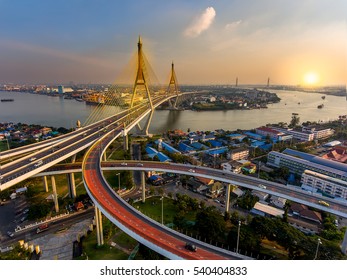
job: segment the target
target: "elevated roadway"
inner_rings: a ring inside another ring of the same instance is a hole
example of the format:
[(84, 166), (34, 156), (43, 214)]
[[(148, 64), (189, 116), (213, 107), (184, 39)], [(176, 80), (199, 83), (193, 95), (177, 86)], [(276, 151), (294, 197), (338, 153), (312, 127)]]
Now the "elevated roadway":
[[(347, 201), (343, 201), (325, 197), (320, 195), (305, 191), (298, 187), (294, 187), (268, 181), (245, 175), (226, 172), (218, 169), (188, 165), (171, 163), (164, 163), (149, 161), (109, 161), (105, 162), (101, 162), (101, 170), (120, 170), (143, 171), (158, 171), (195, 176), (211, 179), (222, 182), (228, 183), (246, 188), (263, 192), (273, 195), (278, 196), (336, 215), (340, 217), (347, 218)], [(82, 172), (81, 163), (75, 163), (71, 164), (63, 164), (52, 167), (41, 173), (36, 175), (40, 176), (62, 174), (77, 172)], [(329, 207), (319, 204), (320, 199), (329, 203)], [(266, 186), (266, 189), (260, 188), (259, 185)]]
[[(0, 191), (8, 188), (24, 180), (33, 176), (89, 147), (97, 140), (106, 134), (112, 134), (115, 128), (122, 124), (122, 132), (126, 133), (135, 126), (147, 115), (151, 112), (147, 104), (141, 104), (132, 108), (119, 113), (113, 116), (106, 118), (67, 135), (59, 139), (59, 142), (49, 142), (50, 144), (45, 147), (37, 145), (41, 148), (34, 153), (25, 156), (0, 166)], [(155, 108), (170, 99), (176, 97), (175, 95), (167, 95), (163, 96), (157, 96), (153, 97), (153, 107)], [(19, 149), (17, 153), (24, 152), (25, 149)], [(116, 138), (114, 134), (112, 138)], [(30, 149), (34, 148), (34, 144)]]
[[(106, 148), (108, 144), (112, 142), (112, 136), (106, 136), (94, 143), (85, 156), (82, 166), (83, 179), (87, 192), (95, 204), (107, 218), (129, 235), (148, 247), (170, 259), (185, 259), (206, 260), (229, 259), (250, 259), (250, 258), (210, 245), (195, 239), (191, 238), (164, 226), (142, 214), (127, 203), (118, 195), (112, 189), (108, 184), (103, 176), (101, 169), (101, 155)], [(197, 252), (188, 251), (185, 247), (186, 242), (193, 242), (198, 248)], [(121, 127), (115, 133), (121, 135)]]

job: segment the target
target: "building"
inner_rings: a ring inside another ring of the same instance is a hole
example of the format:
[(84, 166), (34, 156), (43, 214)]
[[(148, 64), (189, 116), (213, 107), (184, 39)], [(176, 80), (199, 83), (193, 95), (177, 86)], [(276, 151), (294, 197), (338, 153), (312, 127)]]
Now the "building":
[(320, 140), (318, 139), (324, 139), (329, 137), (334, 134), (334, 130), (330, 128), (324, 128), (320, 126), (314, 125), (310, 125), (312, 126), (304, 126), (302, 127), (302, 131), (308, 133), (313, 133), (314, 135), (314, 139)]
[(347, 163), (347, 149), (344, 147), (339, 146), (335, 147), (326, 154), (322, 156), (322, 158), (339, 162), (343, 163)]
[(267, 193), (256, 190), (252, 190), (252, 195), (253, 195), (259, 198), (260, 201), (265, 201), (269, 196), (269, 194)]
[(260, 216), (277, 217), (282, 217), (284, 213), (284, 211), (273, 207), (268, 205), (263, 204), (259, 202), (256, 202), (256, 203), (250, 212), (253, 214), (260, 215)]
[(296, 216), (309, 220), (313, 222), (320, 223), (322, 222), (322, 217), (320, 213), (312, 210), (309, 210), (307, 206), (295, 202), (291, 202), (290, 210), (293, 215)]
[(242, 163), (235, 161), (230, 161), (222, 163), (221, 164), (222, 170), (224, 171), (236, 173), (241, 173), (241, 169), (243, 165)]
[(272, 139), (276, 139), (277, 140), (279, 136), (280, 136), (285, 133), (283, 133), (278, 131), (270, 127), (269, 127), (261, 126), (263, 127), (256, 128), (256, 133), (263, 136), (268, 136)]
[(301, 141), (307, 142), (308, 141), (313, 141), (314, 139), (314, 133), (311, 133), (299, 131), (291, 129), (289, 129), (278, 127), (273, 127), (271, 128), (280, 132), (282, 132), (288, 135), (292, 135), (293, 138), (298, 140)]
[(249, 150), (250, 149), (241, 147), (236, 149), (230, 150), (230, 153), (228, 154), (228, 158), (235, 161), (245, 159), (247, 159), (249, 155)]
[(302, 188), (313, 191), (317, 191), (334, 197), (339, 198), (347, 199), (347, 182), (339, 179), (334, 178), (315, 172), (309, 170), (305, 170), (301, 178)]
[(270, 201), (270, 203), (274, 205), (274, 206), (278, 208), (283, 209), (287, 200), (284, 198), (279, 197), (272, 195)]
[(58, 93), (60, 94), (64, 94), (65, 93), (64, 88), (64, 86), (60, 85), (58, 87)]
[(302, 175), (305, 170), (309, 170), (326, 175), (333, 178), (342, 180), (347, 182), (347, 165), (342, 163), (337, 162), (321, 158), (320, 157), (297, 151), (289, 149), (285, 149), (283, 153), (272, 151), (268, 154), (268, 158), (267, 165), (275, 167), (287, 167), (289, 170), (291, 172), (298, 175)]

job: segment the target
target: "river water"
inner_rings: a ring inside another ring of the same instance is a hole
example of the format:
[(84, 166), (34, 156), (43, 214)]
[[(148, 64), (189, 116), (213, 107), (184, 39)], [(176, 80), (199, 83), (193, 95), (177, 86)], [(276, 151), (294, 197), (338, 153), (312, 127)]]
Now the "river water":
[[(281, 102), (274, 104), (270, 104), (267, 109), (243, 110), (215, 111), (207, 111), (199, 112), (187, 110), (185, 111), (175, 111), (159, 110), (155, 111), (149, 133), (158, 133), (163, 132), (169, 129), (180, 129), (187, 132), (188, 127), (191, 131), (204, 130), (212, 130), (222, 128), (226, 130), (246, 129), (250, 129), (270, 123), (286, 122), (289, 123), (291, 119), (292, 113), (298, 113), (301, 121), (326, 121), (336, 119), (340, 115), (347, 115), (347, 104), (346, 97), (327, 95), (324, 101), (321, 94), (295, 91), (269, 90), (275, 93), (281, 98)], [(6, 92), (0, 91), (0, 98), (12, 98), (15, 102), (0, 102), (0, 122), (20, 122), (30, 124), (38, 124), (57, 127), (64, 127), (69, 128), (73, 127), (78, 119), (83, 124), (94, 111), (96, 106), (92, 105), (88, 105), (84, 102), (43, 95), (13, 92)], [(100, 117), (117, 112), (122, 109), (112, 106), (103, 106)], [(324, 108), (320, 109), (316, 107), (321, 104), (324, 104)]]

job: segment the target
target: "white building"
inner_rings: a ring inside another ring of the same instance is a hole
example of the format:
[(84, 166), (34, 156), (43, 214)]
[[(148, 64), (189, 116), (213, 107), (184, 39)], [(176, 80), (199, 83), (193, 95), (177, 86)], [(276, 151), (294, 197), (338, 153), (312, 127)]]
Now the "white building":
[(319, 191), (335, 197), (340, 198), (347, 199), (347, 182), (316, 172), (308, 170), (305, 170), (301, 178), (302, 188), (314, 191)]
[(306, 126), (308, 127), (303, 126), (302, 129), (303, 132), (309, 133), (313, 133), (314, 135), (314, 139), (322, 139), (327, 138), (334, 134), (334, 130), (330, 128), (323, 128), (319, 126)]
[(315, 136), (314, 133), (311, 133), (299, 131), (291, 129), (282, 128), (278, 127), (271, 127), (275, 130), (282, 132), (286, 134), (292, 135), (293, 137), (294, 138), (298, 140), (307, 142), (308, 141), (313, 141)]

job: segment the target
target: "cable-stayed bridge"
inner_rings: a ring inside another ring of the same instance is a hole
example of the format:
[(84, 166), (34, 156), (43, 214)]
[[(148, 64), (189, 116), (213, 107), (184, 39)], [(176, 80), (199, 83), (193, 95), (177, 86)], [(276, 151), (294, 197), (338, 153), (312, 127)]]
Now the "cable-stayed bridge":
[[(155, 108), (168, 101), (172, 108), (176, 107), (180, 96), (191, 94), (178, 92), (176, 75), (172, 64), (170, 81), (167, 91), (151, 94), (147, 76), (145, 60), (142, 49), (142, 43), (139, 37), (137, 57), (137, 71), (130, 102), (130, 107), (109, 117), (98, 120), (101, 113), (101, 108), (97, 107), (84, 126), (75, 131), (60, 137), (44, 142), (6, 152), (0, 154), (2, 158), (7, 158), (24, 155), (1, 166), (0, 191), (4, 190), (26, 179), (43, 172), (49, 168), (66, 159), (71, 158), (74, 163), (76, 153), (87, 149), (81, 168), (83, 176), (83, 181), (87, 191), (95, 204), (95, 216), (96, 220), (98, 244), (103, 244), (102, 225), (101, 213), (128, 234), (140, 242), (170, 259), (248, 259), (248, 257), (219, 248), (176, 232), (150, 219), (137, 211), (121, 199), (109, 186), (102, 173), (101, 166), (101, 161), (105, 154), (107, 147), (117, 138), (123, 137), (124, 148), (128, 150), (128, 142), (127, 135), (131, 129), (136, 129), (139, 134), (148, 135), (148, 131)], [(218, 180), (237, 184), (254, 189), (259, 182), (241, 182), (218, 173), (214, 175)], [(342, 202), (336, 202), (337, 209), (328, 208), (323, 210), (331, 211), (340, 216), (347, 217), (347, 205)], [(74, 176), (72, 171), (69, 175), (71, 197), (75, 197), (76, 193), (74, 186)], [(200, 175), (209, 177), (215, 171), (200, 169), (190, 175)], [(199, 251), (191, 252), (185, 248), (185, 242), (191, 242), (197, 245)], [(320, 207), (316, 200), (312, 199), (306, 194), (307, 200), (302, 199), (303, 203)], [(145, 170), (147, 169), (129, 165), (129, 167), (118, 166), (122, 169)], [(59, 209), (56, 192), (54, 196), (56, 210)], [(53, 193), (55, 189), (55, 178), (51, 176)], [(172, 166), (163, 170), (175, 170), (180, 173), (176, 167)], [(181, 167), (183, 174), (192, 167)], [(109, 94), (114, 96), (115, 90), (111, 89)], [(140, 122), (145, 122), (144, 127), (140, 128)], [(44, 180), (47, 189), (47, 179), (45, 175)], [(287, 196), (296, 199), (293, 195), (288, 194)], [(140, 97), (146, 102), (139, 102)], [(116, 98), (114, 105), (119, 105)], [(153, 170), (160, 168), (152, 166)]]

